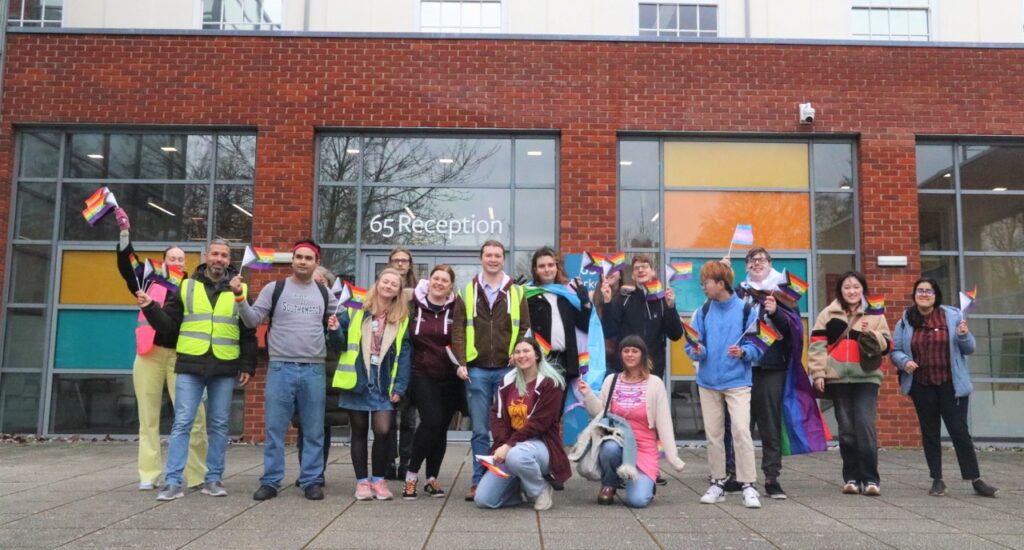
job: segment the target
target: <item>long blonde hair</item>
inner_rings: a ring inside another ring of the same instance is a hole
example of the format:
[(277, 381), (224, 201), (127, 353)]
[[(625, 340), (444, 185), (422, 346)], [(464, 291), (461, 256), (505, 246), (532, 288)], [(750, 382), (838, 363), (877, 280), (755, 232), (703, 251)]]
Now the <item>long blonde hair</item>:
[(372, 316), (377, 316), (386, 312), (386, 321), (389, 323), (398, 323), (409, 316), (408, 301), (402, 296), (404, 295), (400, 287), (397, 294), (386, 307), (384, 311), (377, 311), (378, 302), (377, 297), (378, 292), (377, 288), (383, 276), (388, 275), (393, 275), (398, 278), (401, 287), (402, 281), (402, 274), (394, 268), (387, 268), (383, 269), (372, 286), (367, 292), (364, 308), (366, 312)]

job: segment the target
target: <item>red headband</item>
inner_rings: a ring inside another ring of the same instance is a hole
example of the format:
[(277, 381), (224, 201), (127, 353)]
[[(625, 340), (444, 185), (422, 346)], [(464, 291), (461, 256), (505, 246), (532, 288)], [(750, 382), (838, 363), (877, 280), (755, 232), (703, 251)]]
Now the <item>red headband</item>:
[(309, 248), (314, 251), (317, 260), (319, 260), (321, 255), (321, 251), (319, 247), (312, 243), (306, 242), (302, 242), (293, 246), (293, 253), (300, 248)]

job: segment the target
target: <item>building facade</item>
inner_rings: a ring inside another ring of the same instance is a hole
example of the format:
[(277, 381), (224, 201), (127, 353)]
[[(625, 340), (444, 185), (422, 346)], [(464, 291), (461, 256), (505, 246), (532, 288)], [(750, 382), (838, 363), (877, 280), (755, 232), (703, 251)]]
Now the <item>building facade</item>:
[[(980, 345), (970, 362), (976, 390), (970, 407), (975, 436), (1007, 441), (1024, 435), (1016, 419), (1024, 408), (1024, 135), (1018, 97), (1024, 78), (1009, 69), (1024, 62), (1024, 50), (1014, 46), (971, 46), (627, 37), (612, 39), (251, 32), (86, 30), (60, 27), (8, 31), (0, 128), (0, 177), (12, 185), (0, 200), (0, 220), (5, 227), (0, 378), (0, 432), (130, 434), (137, 430), (130, 373), (136, 308), (114, 268), (116, 229), (109, 220), (92, 229), (80, 217), (83, 199), (100, 185), (109, 185), (131, 217), (136, 248), (157, 256), (169, 244), (183, 245), (194, 268), (204, 242), (216, 235), (237, 243), (285, 249), (309, 234), (325, 244), (324, 265), (365, 287), (397, 244), (412, 248), (419, 269), (441, 262), (456, 264), (460, 281), (474, 272), (480, 242), (493, 237), (509, 244), (509, 272), (527, 273), (531, 250), (552, 244), (566, 254), (582, 251), (648, 253), (661, 262), (721, 258), (736, 223), (752, 223), (756, 242), (771, 249), (777, 263), (812, 282), (800, 309), (809, 324), (830, 299), (837, 275), (852, 267), (865, 271), (873, 292), (885, 294), (890, 327), (908, 304), (912, 282), (923, 272), (940, 279), (948, 298), (976, 285), (979, 299), (969, 318)], [(670, 385), (678, 439), (703, 439), (692, 365), (673, 343)], [(889, 364), (878, 411), (882, 444), (918, 445), (918, 426), (910, 401), (898, 395), (895, 372)], [(262, 436), (262, 375), (236, 395), (233, 432), (255, 440)], [(702, 302), (695, 280), (675, 282), (680, 315), (689, 316)], [(250, 276), (254, 288), (289, 273), (286, 265)], [(818, 110), (813, 124), (800, 124), (797, 105), (808, 101)], [(906, 257), (906, 265), (882, 266), (882, 256)], [(62, 22), (70, 21), (76, 3), (65, 1)]]

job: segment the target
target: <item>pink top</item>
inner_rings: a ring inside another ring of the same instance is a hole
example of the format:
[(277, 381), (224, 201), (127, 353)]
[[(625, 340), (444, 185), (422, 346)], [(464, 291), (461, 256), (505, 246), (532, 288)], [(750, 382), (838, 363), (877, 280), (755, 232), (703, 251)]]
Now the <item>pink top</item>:
[(646, 409), (647, 391), (647, 382), (643, 381), (631, 383), (623, 381), (621, 378), (616, 382), (610, 412), (624, 418), (631, 426), (637, 446), (637, 469), (651, 479), (656, 480), (659, 470), (658, 436), (656, 431), (649, 427), (648, 417)]

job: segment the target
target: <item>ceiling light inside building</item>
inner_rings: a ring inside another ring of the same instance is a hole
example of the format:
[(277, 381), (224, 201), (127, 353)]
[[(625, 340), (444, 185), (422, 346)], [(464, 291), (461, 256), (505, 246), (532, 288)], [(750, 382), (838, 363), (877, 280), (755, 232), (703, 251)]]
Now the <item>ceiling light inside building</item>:
[(661, 212), (657, 213), (652, 217), (650, 221), (652, 223), (656, 222), (659, 218), (660, 217), (660, 213)]
[(102, 159), (104, 158), (102, 154), (88, 154), (87, 157), (93, 159)]
[(235, 203), (231, 203), (231, 206), (243, 213), (245, 215), (249, 217), (253, 217), (253, 214), (244, 208), (239, 205)]
[(495, 218), (493, 207), (488, 207), (488, 211), (489, 217), (491, 220), (494, 220)]
[(622, 166), (630, 166), (634, 163), (632, 161), (628, 160), (621, 160), (619, 164)]
[(353, 155), (359, 154), (360, 153), (360, 149), (356, 148), (350, 148), (346, 149), (346, 154)]
[(455, 160), (451, 158), (440, 158), (439, 161), (442, 164), (452, 164)]
[(948, 172), (943, 175), (944, 178), (949, 178), (951, 177), (951, 173), (948, 173)]
[(176, 152), (179, 150), (175, 147), (171, 146), (165, 146), (161, 147), (161, 150), (165, 152)]
[(995, 187), (991, 190), (994, 191), (1001, 192), (1009, 190), (1005, 187)]
[(416, 217), (412, 210), (407, 206), (405, 206), (404, 209), (407, 214), (412, 218), (415, 219)]
[(176, 215), (172, 212), (160, 206), (150, 200), (147, 201), (147, 205), (169, 216), (175, 217)]
[(528, 151), (527, 154), (529, 156), (538, 156), (538, 157), (543, 155), (543, 152), (541, 151)]
[(840, 186), (839, 189), (843, 190), (847, 190), (851, 189), (851, 186), (846, 184), (844, 184)]

